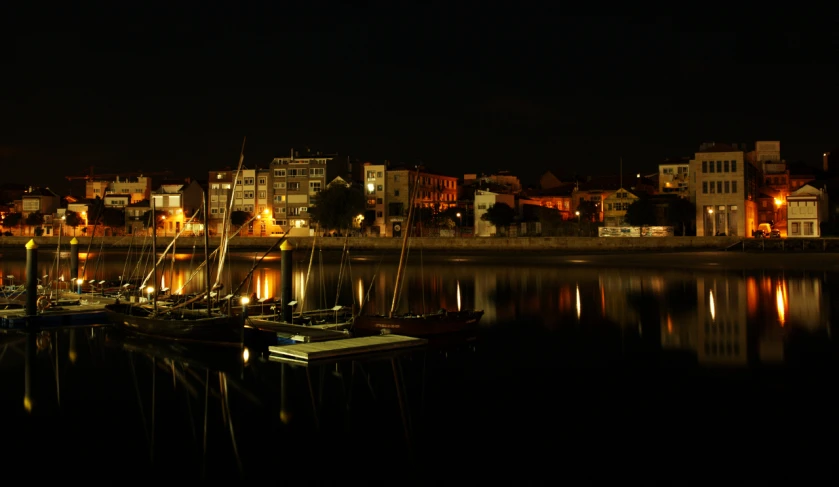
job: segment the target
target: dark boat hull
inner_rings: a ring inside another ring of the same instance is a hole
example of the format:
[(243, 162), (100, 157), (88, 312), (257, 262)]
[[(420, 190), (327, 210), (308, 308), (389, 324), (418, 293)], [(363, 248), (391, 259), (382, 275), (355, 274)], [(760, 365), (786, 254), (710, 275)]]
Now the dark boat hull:
[(242, 327), (240, 318), (224, 316), (207, 316), (205, 311), (188, 311), (152, 316), (149, 309), (131, 304), (120, 303), (106, 305), (105, 309), (108, 319), (124, 331), (155, 337), (205, 342), (234, 344), (241, 343)]
[(436, 336), (467, 332), (477, 330), (478, 324), (484, 313), (483, 311), (456, 311), (417, 315), (403, 315), (390, 317), (378, 315), (364, 315), (356, 317), (352, 325), (353, 333), (357, 335), (397, 334), (414, 337), (421, 337)]
[(168, 340), (147, 336), (127, 334), (114, 330), (113, 343), (128, 351), (142, 353), (159, 358), (168, 359), (183, 363), (187, 363), (193, 366), (215, 371), (234, 372), (241, 372), (244, 366), (243, 347), (238, 344), (234, 345), (204, 342), (192, 342)]

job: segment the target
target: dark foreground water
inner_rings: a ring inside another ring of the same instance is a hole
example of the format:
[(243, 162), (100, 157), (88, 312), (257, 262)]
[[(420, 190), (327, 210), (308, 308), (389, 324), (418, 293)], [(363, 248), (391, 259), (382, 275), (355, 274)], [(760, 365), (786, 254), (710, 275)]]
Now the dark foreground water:
[[(692, 353), (662, 350), (660, 344), (609, 326), (546, 331), (538, 324), (520, 322), (493, 327), (475, 344), (436, 347), (400, 357), (306, 367), (270, 362), (251, 355), (246, 365), (236, 365), (239, 351), (209, 351), (169, 347), (120, 336), (107, 327), (91, 327), (27, 336), (4, 334), (0, 365), (3, 459), (7, 474), (45, 480), (104, 483), (246, 480), (270, 483), (427, 485), (465, 483), (553, 484), (565, 480), (588, 482), (600, 479), (641, 479), (680, 483), (701, 477), (726, 481), (788, 474), (831, 477), (836, 419), (836, 346), (825, 334), (793, 333), (785, 339), (785, 364), (701, 368)], [(400, 403), (396, 379), (405, 387)]]

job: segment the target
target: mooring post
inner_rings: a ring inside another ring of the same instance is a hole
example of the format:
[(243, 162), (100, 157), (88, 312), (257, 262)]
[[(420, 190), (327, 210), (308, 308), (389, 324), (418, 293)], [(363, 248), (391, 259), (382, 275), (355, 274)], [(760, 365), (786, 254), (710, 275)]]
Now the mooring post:
[(290, 323), (292, 320), (292, 308), (290, 304), (292, 300), (292, 264), (293, 248), (286, 239), (280, 246), (281, 254), (281, 298), (283, 310), (282, 311), (283, 321)]
[[(26, 245), (26, 279), (25, 283), (26, 297), (26, 302), (25, 312), (27, 317), (31, 317), (37, 315), (37, 283), (38, 279), (37, 266), (37, 257), (38, 245), (32, 238)], [(27, 320), (27, 327), (31, 326), (29, 320)]]
[(72, 286), (77, 286), (79, 295), (81, 292), (81, 285), (78, 281), (80, 277), (79, 274), (79, 241), (74, 237), (70, 242), (70, 281)]

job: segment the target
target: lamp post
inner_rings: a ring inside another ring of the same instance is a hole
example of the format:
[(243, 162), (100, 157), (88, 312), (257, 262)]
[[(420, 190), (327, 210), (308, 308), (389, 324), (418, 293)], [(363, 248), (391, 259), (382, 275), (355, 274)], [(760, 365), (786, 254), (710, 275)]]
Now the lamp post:
[(84, 281), (84, 279), (82, 278), (78, 278), (77, 281), (78, 289), (77, 293), (80, 294), (82, 293), (82, 285)]
[(154, 291), (154, 287), (150, 286), (149, 285), (146, 289), (148, 297), (147, 298), (148, 302), (151, 302), (151, 296)]
[(459, 237), (463, 238), (462, 237), (462, 214), (459, 212), (457, 212), (456, 215), (458, 217), (459, 221)]
[(715, 222), (713, 212), (714, 214), (713, 208), (709, 208), (708, 211), (712, 224), (712, 231), (711, 236), (715, 236), (716, 235), (715, 226)]
[(167, 236), (166, 221), (166, 216), (162, 214), (161, 219), (164, 232), (164, 236)]

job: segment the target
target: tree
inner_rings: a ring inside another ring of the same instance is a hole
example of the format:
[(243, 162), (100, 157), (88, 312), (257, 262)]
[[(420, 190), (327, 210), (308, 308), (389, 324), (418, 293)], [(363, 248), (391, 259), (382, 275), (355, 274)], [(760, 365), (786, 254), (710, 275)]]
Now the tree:
[(82, 223), (82, 219), (80, 217), (77, 212), (73, 211), (67, 210), (64, 217), (64, 225), (67, 226), (72, 227), (74, 231), (75, 236), (75, 231), (78, 226)]
[(3, 227), (11, 229), (19, 225), (23, 219), (22, 213), (10, 213), (5, 216), (3, 223)]
[(236, 227), (237, 229), (240, 228), (248, 222), (252, 218), (251, 214), (245, 211), (238, 210), (234, 210), (230, 215), (230, 221), (231, 225)]
[(26, 218), (25, 222), (27, 226), (33, 227), (37, 227), (41, 226), (44, 222), (44, 215), (41, 214), (40, 211), (36, 211), (29, 214)]
[(102, 214), (102, 225), (110, 228), (113, 230), (125, 228), (125, 213), (124, 209), (107, 207), (104, 210)]
[(596, 204), (592, 201), (588, 200), (580, 200), (577, 210), (575, 210), (579, 212), (580, 221), (584, 221), (589, 222), (594, 221), (598, 215), (598, 208)]
[(499, 229), (503, 228), (506, 234), (509, 227), (516, 218), (516, 214), (515, 210), (505, 203), (501, 202), (500, 203), (496, 203), (488, 208), (485, 214), (481, 217), (483, 221), (488, 221)]
[(680, 225), (682, 229), (682, 236), (686, 236), (686, 228), (688, 223), (695, 221), (696, 217), (696, 207), (692, 202), (684, 198), (679, 198), (669, 203), (667, 210), (667, 219), (669, 224), (675, 227)]
[(359, 215), (364, 213), (366, 202), (363, 192), (357, 187), (336, 184), (326, 188), (317, 194), (314, 199), (314, 206), (310, 206), (309, 213), (311, 220), (326, 230), (337, 230), (351, 228), (353, 220)]
[(559, 235), (564, 223), (562, 212), (554, 208), (544, 207), (540, 207), (536, 210), (537, 220), (541, 223), (542, 235)]
[[(155, 228), (162, 228), (164, 220), (165, 212), (160, 210), (154, 210), (154, 215), (153, 219), (155, 223)], [(143, 215), (142, 220), (145, 229), (153, 228), (150, 223), (152, 219), (152, 210), (147, 210)]]
[(104, 205), (104, 201), (97, 195), (93, 202), (89, 205), (88, 212), (88, 224), (90, 225), (103, 224), (103, 216), (107, 209)]
[(630, 204), (627, 209), (625, 217), (625, 221), (632, 226), (642, 226), (653, 225), (656, 223), (655, 212), (655, 208), (648, 198), (640, 198)]

